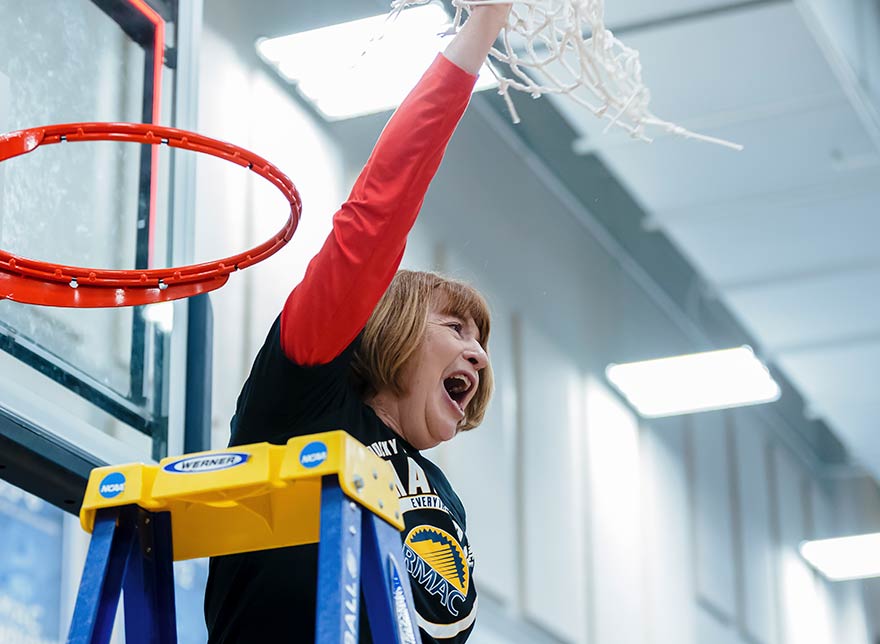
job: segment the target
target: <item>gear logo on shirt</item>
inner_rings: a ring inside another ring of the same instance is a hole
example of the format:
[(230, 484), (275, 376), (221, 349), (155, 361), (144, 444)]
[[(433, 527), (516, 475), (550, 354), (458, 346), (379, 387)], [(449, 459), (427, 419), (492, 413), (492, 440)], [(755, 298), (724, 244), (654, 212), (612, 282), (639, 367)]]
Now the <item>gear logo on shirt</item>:
[(463, 550), (457, 540), (445, 531), (432, 526), (420, 526), (410, 531), (405, 539), (404, 550), (407, 570), (416, 582), (424, 588), (429, 594), (438, 596), (442, 605), (447, 608), (452, 615), (458, 615), (458, 607), (467, 597), (469, 586), (469, 570)]

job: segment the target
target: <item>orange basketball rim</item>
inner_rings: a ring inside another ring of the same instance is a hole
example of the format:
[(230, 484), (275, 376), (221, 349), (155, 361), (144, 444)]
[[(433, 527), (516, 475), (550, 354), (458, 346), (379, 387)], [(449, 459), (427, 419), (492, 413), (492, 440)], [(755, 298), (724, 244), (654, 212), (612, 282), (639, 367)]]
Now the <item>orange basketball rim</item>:
[(187, 131), (150, 124), (128, 123), (74, 123), (38, 127), (0, 135), (0, 162), (31, 152), (38, 147), (65, 142), (116, 141), (168, 146), (212, 155), (249, 169), (276, 186), (290, 203), (290, 214), (284, 226), (267, 241), (239, 254), (209, 262), (179, 267), (141, 270), (121, 270), (65, 266), (25, 258), (0, 250), (0, 299), (8, 299), (23, 303), (52, 306), (91, 308), (141, 305), (184, 298), (214, 290), (225, 284), (231, 272), (246, 268), (271, 256), (291, 239), (301, 217), (301, 200), (293, 183), (270, 162), (240, 147)]

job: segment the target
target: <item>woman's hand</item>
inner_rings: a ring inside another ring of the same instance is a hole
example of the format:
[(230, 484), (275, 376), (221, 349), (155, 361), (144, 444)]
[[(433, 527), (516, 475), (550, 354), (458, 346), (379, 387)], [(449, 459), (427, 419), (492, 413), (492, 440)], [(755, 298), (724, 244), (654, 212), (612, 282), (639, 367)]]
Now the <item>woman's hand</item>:
[(512, 5), (508, 3), (500, 4), (482, 4), (472, 6), (470, 16), (450, 43), (445, 52), (445, 56), (452, 62), (472, 74), (477, 74), (502, 28), (507, 22), (509, 13)]
[(471, 5), (470, 10), (471, 14), (482, 13), (493, 16), (493, 19), (499, 21), (499, 30), (506, 23), (512, 7), (512, 3), (500, 2), (494, 2), (490, 0), (484, 4), (477, 4)]

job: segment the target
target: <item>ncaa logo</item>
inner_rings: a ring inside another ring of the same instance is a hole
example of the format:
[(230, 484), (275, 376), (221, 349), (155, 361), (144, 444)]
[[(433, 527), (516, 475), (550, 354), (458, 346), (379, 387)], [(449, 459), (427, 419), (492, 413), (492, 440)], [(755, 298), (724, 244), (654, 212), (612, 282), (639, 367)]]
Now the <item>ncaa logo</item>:
[(322, 442), (316, 441), (306, 445), (301, 451), (299, 457), (300, 464), (307, 468), (313, 468), (318, 466), (324, 462), (328, 456), (328, 451), (326, 445)]
[(99, 485), (99, 494), (103, 497), (109, 499), (114, 498), (123, 492), (125, 488), (125, 484), (126, 480), (124, 475), (119, 472), (113, 472), (103, 478)]

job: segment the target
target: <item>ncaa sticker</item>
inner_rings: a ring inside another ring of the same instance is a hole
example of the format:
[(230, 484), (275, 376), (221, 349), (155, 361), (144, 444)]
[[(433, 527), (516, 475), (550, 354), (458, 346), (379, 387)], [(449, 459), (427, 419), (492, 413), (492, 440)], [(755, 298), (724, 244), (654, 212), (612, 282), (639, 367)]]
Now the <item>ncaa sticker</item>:
[(124, 475), (119, 472), (113, 472), (103, 478), (99, 485), (99, 494), (103, 497), (109, 499), (114, 498), (125, 491), (125, 484), (126, 480)]
[(313, 468), (318, 466), (324, 462), (328, 456), (328, 451), (326, 445), (322, 442), (317, 441), (307, 444), (301, 451), (299, 457), (300, 464), (307, 468)]
[(181, 458), (164, 465), (163, 470), (173, 473), (193, 474), (223, 470), (242, 465), (246, 463), (250, 455), (246, 453), (239, 453), (223, 452), (214, 454), (205, 454)]

